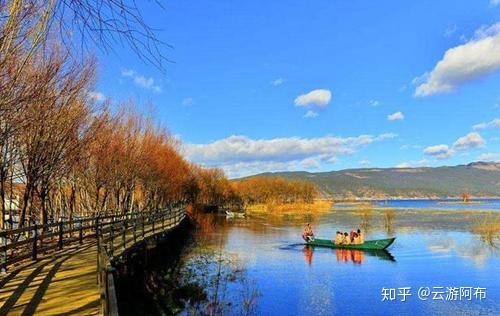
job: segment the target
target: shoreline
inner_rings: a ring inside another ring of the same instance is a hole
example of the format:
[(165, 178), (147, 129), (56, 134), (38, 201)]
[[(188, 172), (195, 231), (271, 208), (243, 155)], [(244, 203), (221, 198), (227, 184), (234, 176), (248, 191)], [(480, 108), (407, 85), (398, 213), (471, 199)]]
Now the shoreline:
[[(336, 203), (351, 203), (362, 202), (383, 201), (460, 201), (463, 199), (460, 197), (435, 197), (437, 198), (429, 197), (415, 197), (417, 198), (409, 197), (390, 197), (386, 198), (367, 198), (345, 199), (340, 199), (330, 198)], [(472, 197), (469, 199), (473, 202), (476, 200), (500, 200), (500, 196), (498, 197)]]
[(332, 211), (387, 211), (391, 210), (398, 211), (405, 211), (428, 212), (439, 212), (448, 213), (453, 212), (460, 213), (458, 212), (469, 213), (500, 213), (500, 210), (496, 209), (477, 209), (455, 208), (427, 208), (421, 207), (423, 208), (409, 207), (370, 207), (366, 208), (344, 207), (340, 207), (336, 208), (332, 208)]

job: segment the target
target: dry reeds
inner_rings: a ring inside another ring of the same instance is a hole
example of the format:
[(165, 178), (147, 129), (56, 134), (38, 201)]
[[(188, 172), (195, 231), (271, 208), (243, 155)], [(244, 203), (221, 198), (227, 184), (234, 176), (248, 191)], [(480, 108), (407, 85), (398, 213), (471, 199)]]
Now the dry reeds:
[(484, 242), (493, 247), (496, 247), (496, 243), (500, 236), (500, 216), (491, 214), (488, 215), (488, 216), (473, 225), (472, 228), (473, 233), (478, 234)]

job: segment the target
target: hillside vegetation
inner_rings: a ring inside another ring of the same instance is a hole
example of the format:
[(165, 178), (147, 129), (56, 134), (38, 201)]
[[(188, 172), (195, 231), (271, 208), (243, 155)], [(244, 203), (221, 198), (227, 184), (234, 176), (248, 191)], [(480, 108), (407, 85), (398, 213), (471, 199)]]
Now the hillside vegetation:
[(337, 199), (370, 198), (437, 198), (460, 197), (465, 190), (475, 197), (500, 197), (500, 163), (484, 162), (475, 162), (465, 165), (439, 167), (405, 168), (374, 168), (350, 169), (337, 171), (313, 173), (307, 172), (289, 172), (267, 173), (256, 175), (256, 177), (280, 177), (297, 180), (308, 180), (314, 183), (322, 196)]

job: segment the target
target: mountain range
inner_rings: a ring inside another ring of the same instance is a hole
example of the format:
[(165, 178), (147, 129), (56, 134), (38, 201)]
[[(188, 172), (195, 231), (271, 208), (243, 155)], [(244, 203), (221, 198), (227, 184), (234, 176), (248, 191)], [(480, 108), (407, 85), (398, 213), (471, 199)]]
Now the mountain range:
[(397, 168), (364, 168), (315, 173), (302, 171), (263, 173), (251, 176), (275, 177), (277, 176), (292, 179), (309, 180), (316, 185), (322, 197), (330, 197), (336, 199), (374, 198), (452, 198), (461, 197), (464, 192), (468, 192), (473, 197), (500, 197), (500, 163), (490, 162), (474, 162), (466, 165), (433, 167)]

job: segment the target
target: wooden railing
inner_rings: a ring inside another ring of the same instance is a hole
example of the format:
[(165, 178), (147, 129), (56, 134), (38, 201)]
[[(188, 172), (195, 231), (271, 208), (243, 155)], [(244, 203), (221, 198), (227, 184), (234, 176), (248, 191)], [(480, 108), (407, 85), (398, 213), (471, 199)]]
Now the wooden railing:
[(178, 208), (174, 210), (167, 210), (150, 213), (133, 214), (122, 219), (98, 225), (97, 242), (98, 258), (97, 263), (98, 277), (98, 282), (101, 294), (101, 311), (103, 315), (118, 315), (118, 310), (114, 286), (113, 263), (114, 258), (122, 254), (126, 250), (147, 238), (166, 231), (179, 225), (185, 217), (184, 208)]
[(185, 217), (184, 207), (176, 207), (154, 212), (135, 213), (99, 216), (68, 221), (62, 221), (46, 225), (36, 225), (10, 230), (0, 231), (0, 268), (5, 271), (11, 266), (22, 261), (37, 260), (39, 255), (61, 250), (72, 244), (82, 244), (86, 238), (95, 238), (97, 242), (97, 280), (101, 294), (101, 312), (105, 315), (118, 315), (113, 277), (113, 259), (137, 243), (147, 238), (177, 226)]
[[(90, 217), (81, 219), (69, 221), (62, 221), (45, 225), (34, 225), (21, 228), (0, 231), (0, 269), (5, 270), (12, 265), (29, 259), (36, 260), (40, 254), (46, 254), (54, 251), (61, 250), (68, 245), (78, 243), (82, 244), (84, 239), (96, 236), (96, 225), (98, 217)], [(110, 221), (114, 221), (122, 215), (108, 215), (100, 217), (103, 223)]]

